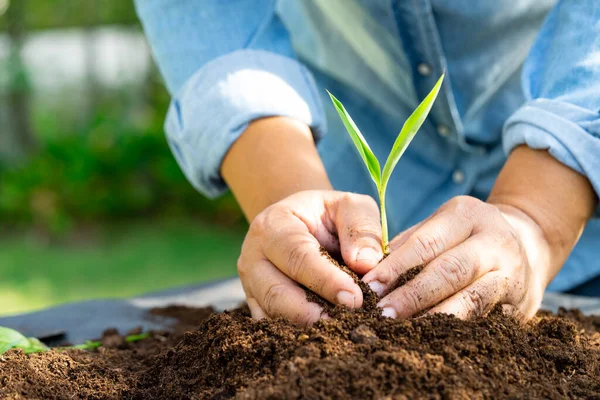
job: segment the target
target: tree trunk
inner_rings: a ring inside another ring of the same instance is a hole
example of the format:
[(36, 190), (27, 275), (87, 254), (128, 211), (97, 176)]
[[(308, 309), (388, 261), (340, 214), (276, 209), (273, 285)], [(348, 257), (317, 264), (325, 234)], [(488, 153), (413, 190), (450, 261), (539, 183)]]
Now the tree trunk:
[(97, 53), (96, 48), (97, 42), (96, 38), (97, 30), (95, 22), (97, 11), (97, 0), (88, 1), (84, 16), (85, 18), (83, 48), (84, 59), (86, 74), (86, 93), (87, 101), (85, 105), (86, 109), (82, 114), (82, 131), (89, 127), (89, 123), (95, 118), (103, 95), (101, 86), (98, 81), (96, 64), (97, 62)]
[(8, 90), (7, 103), (9, 110), (9, 116), (12, 133), (16, 136), (13, 141), (18, 147), (18, 151), (23, 154), (27, 154), (37, 147), (37, 141), (30, 122), (30, 85), (21, 52), (25, 35), (24, 18), (26, 4), (27, 0), (12, 1), (6, 13), (7, 23), (7, 31), (10, 42), (10, 49), (9, 62), (10, 74)]

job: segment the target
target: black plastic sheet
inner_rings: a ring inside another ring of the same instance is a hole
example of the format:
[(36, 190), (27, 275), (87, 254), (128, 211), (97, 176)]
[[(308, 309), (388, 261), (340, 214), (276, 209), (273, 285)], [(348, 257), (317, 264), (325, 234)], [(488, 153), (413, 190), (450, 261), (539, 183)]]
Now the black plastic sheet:
[[(112, 300), (94, 300), (62, 305), (31, 313), (4, 317), (0, 317), (0, 325), (15, 329), (27, 336), (42, 338), (51, 345), (83, 343), (87, 340), (99, 338), (106, 328), (116, 328), (123, 334), (132, 329), (140, 327), (144, 330), (168, 329), (174, 321), (169, 318), (156, 316), (149, 313), (150, 308), (176, 304), (200, 307), (213, 306), (218, 310), (233, 308), (243, 301), (244, 295), (239, 279), (235, 278), (173, 289), (130, 299)], [(600, 298), (584, 297), (554, 293), (547, 293), (544, 298), (543, 308), (555, 311), (560, 307), (571, 308), (580, 308), (585, 314), (600, 314)]]

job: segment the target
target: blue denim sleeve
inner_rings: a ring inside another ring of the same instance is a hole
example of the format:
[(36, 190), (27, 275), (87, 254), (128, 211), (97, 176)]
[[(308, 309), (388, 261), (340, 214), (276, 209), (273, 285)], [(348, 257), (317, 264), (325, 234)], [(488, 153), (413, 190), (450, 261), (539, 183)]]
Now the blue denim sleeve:
[[(528, 101), (506, 121), (503, 134), (504, 148), (507, 153), (517, 146), (524, 144), (535, 149), (547, 149), (554, 158), (588, 178), (596, 192), (600, 196), (600, 5), (597, 0), (560, 0), (548, 16), (525, 63), (522, 76), (523, 88)], [(600, 217), (600, 206), (595, 214)]]
[(172, 97), (165, 124), (167, 139), (175, 157), (187, 178), (200, 192), (209, 197), (216, 197), (227, 190), (219, 172), (222, 161), (229, 148), (253, 119), (269, 116), (288, 116), (304, 122), (311, 127), (315, 140), (319, 139), (325, 131), (325, 116), (313, 79), (309, 71), (295, 59), (288, 33), (276, 13), (274, 0), (231, 1), (213, 0), (136, 0), (136, 7), (156, 60)]

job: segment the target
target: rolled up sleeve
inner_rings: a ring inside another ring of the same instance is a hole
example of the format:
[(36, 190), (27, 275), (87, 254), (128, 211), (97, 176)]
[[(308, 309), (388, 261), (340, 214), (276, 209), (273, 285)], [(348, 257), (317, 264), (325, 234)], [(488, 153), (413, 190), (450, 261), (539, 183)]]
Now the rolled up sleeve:
[[(557, 160), (588, 178), (597, 194), (600, 195), (600, 5), (594, 0), (561, 0), (550, 13), (524, 65), (522, 79), (524, 93), (528, 101), (506, 121), (503, 133), (503, 145), (507, 153), (519, 145), (526, 145), (534, 149), (546, 149)], [(596, 211), (596, 217), (600, 216), (600, 206)]]
[(159, 0), (136, 0), (136, 6), (155, 57), (172, 96), (165, 124), (167, 139), (175, 157), (186, 176), (195, 188), (208, 197), (216, 197), (228, 190), (219, 172), (225, 154), (251, 121), (268, 116), (285, 116), (297, 119), (311, 127), (316, 141), (325, 133), (325, 119), (322, 105), (310, 72), (295, 58), (288, 34), (275, 12), (275, 1), (269, 0), (223, 2), (214, 0), (207, 1), (181, 0), (166, 2)]

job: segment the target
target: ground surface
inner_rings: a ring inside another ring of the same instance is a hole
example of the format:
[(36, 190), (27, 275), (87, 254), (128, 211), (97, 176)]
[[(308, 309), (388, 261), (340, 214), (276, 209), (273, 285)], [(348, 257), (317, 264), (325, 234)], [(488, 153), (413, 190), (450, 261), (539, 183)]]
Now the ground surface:
[[(465, 322), (443, 314), (408, 320), (394, 320), (381, 317), (376, 307), (376, 295), (362, 284), (366, 308), (354, 311), (326, 306), (330, 319), (321, 321), (309, 329), (301, 329), (281, 320), (252, 320), (245, 308), (216, 315), (207, 309), (189, 309), (178, 307), (154, 310), (153, 314), (176, 316), (181, 320), (174, 333), (156, 332), (148, 339), (135, 344), (127, 343), (113, 332), (106, 332), (102, 346), (97, 352), (55, 351), (27, 356), (19, 351), (8, 351), (0, 362), (0, 398), (17, 399), (60, 399), (83, 398), (112, 399), (279, 399), (360, 398), (397, 399), (429, 398), (438, 399), (516, 398), (529, 399), (600, 399), (600, 317), (585, 317), (577, 312), (561, 311), (558, 317), (542, 313), (527, 325), (522, 326), (496, 309), (487, 317)], [(312, 300), (320, 302), (315, 296), (308, 296)]]
[(236, 272), (236, 261), (243, 238), (242, 230), (224, 229), (194, 221), (176, 220), (165, 220), (119, 226), (76, 232), (64, 244), (45, 244), (30, 234), (6, 235), (0, 236), (0, 315), (34, 310), (62, 303), (92, 298), (127, 297), (173, 287), (233, 276)]

